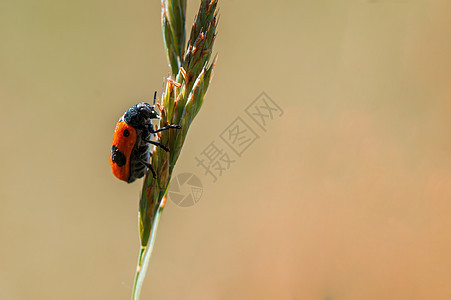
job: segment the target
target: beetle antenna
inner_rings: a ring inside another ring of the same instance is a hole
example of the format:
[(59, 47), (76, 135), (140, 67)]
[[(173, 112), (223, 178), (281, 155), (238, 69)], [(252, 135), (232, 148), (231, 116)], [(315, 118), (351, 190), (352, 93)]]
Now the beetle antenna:
[(153, 105), (155, 105), (157, 93), (157, 91), (155, 91), (154, 96), (154, 100)]

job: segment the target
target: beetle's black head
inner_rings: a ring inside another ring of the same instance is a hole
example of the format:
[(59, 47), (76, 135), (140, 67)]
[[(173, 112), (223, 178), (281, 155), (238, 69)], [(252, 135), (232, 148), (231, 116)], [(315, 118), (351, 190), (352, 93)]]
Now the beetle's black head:
[(142, 102), (133, 106), (125, 113), (124, 118), (127, 123), (128, 124), (134, 127), (140, 127), (151, 124), (151, 119), (159, 119), (160, 117), (154, 106), (144, 102)]

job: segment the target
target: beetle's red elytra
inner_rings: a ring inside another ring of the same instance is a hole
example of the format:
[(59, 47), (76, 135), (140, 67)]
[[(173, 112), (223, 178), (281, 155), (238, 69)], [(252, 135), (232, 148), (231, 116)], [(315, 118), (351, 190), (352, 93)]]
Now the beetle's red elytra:
[(136, 131), (133, 127), (129, 125), (124, 121), (119, 121), (116, 126), (116, 127), (113, 139), (113, 145), (111, 150), (110, 161), (112, 169), (113, 174), (119, 179), (124, 181), (128, 181), (130, 177), (130, 162), (129, 164), (132, 151), (136, 143), (137, 135)]

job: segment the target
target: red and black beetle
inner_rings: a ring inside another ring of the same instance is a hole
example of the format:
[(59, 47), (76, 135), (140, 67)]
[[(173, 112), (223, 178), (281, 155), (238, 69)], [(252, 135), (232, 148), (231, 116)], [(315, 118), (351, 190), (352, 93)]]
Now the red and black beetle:
[(155, 108), (156, 91), (155, 93), (153, 106), (145, 102), (138, 103), (127, 110), (117, 123), (114, 134), (110, 158), (110, 162), (113, 174), (118, 178), (129, 183), (144, 176), (148, 167), (151, 171), (155, 179), (156, 175), (150, 163), (151, 151), (151, 145), (158, 146), (169, 152), (168, 148), (156, 141), (151, 140), (152, 135), (154, 135), (158, 132), (172, 128), (177, 129), (181, 129), (180, 125), (169, 125), (155, 130), (151, 120), (161, 118)]

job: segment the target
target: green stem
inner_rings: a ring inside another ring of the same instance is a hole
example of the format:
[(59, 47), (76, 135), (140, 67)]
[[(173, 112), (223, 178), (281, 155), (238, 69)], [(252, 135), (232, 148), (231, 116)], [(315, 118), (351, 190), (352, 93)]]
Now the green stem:
[(154, 247), (156, 234), (161, 215), (164, 208), (165, 201), (164, 197), (160, 202), (159, 206), (154, 216), (154, 218), (151, 231), (151, 235), (147, 247), (141, 247), (139, 254), (137, 266), (133, 288), (132, 295), (132, 300), (139, 300), (139, 299), (143, 284), (149, 264), (152, 252)]

